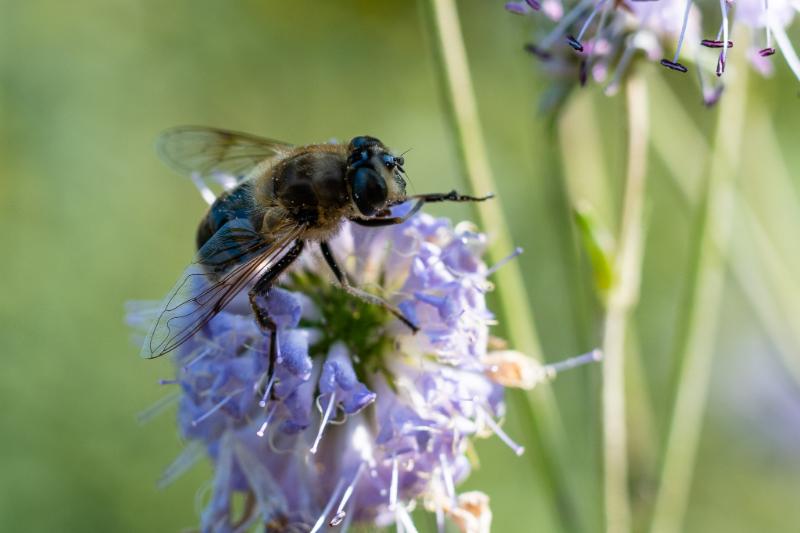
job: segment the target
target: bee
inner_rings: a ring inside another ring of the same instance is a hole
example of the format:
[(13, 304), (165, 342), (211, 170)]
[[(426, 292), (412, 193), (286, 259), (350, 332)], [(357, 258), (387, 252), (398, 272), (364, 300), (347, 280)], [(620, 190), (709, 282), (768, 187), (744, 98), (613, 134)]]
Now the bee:
[[(256, 322), (270, 338), (269, 376), (275, 367), (277, 327), (262, 303), (278, 278), (302, 254), (308, 243), (316, 243), (339, 285), (352, 296), (386, 309), (415, 333), (419, 328), (395, 306), (382, 298), (352, 285), (338, 264), (328, 242), (348, 220), (361, 226), (378, 227), (402, 223), (414, 215), (426, 203), (483, 201), (493, 196), (474, 197), (455, 192), (407, 196), (403, 156), (393, 155), (379, 139), (369, 136), (358, 136), (346, 144), (316, 144), (297, 146), (248, 134), (206, 127), (185, 126), (168, 130), (159, 137), (157, 148), (164, 161), (180, 173), (207, 179), (224, 174), (236, 177), (233, 186), (216, 198), (198, 226), (196, 241), (198, 252), (194, 260), (158, 310), (156, 319), (143, 345), (142, 355), (147, 358), (163, 356), (189, 340), (246, 288)], [(413, 200), (414, 206), (402, 216), (392, 216), (391, 207)]]

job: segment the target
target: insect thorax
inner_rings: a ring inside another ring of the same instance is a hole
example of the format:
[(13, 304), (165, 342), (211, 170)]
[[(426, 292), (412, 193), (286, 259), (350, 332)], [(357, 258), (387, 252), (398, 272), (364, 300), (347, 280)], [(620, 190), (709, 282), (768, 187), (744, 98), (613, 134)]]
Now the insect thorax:
[(341, 153), (326, 151), (311, 151), (314, 147), (308, 147), (304, 151), (280, 161), (272, 170), (270, 184), (261, 186), (271, 186), (273, 200), (294, 221), (305, 226), (311, 231), (329, 231), (338, 226), (342, 218), (348, 215), (351, 205), (347, 184), (345, 180), (346, 160)]

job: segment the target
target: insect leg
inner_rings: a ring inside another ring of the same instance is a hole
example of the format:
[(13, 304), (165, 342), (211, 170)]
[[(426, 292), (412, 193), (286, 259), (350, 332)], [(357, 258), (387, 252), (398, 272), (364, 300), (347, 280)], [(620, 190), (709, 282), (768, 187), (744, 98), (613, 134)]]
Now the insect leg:
[(269, 316), (268, 311), (259, 305), (255, 298), (259, 296), (266, 298), (275, 281), (300, 255), (304, 247), (304, 241), (297, 240), (291, 249), (262, 275), (249, 292), (249, 299), (257, 322), (262, 329), (269, 332), (270, 337), (269, 365), (267, 374), (262, 379), (263, 383), (259, 383), (257, 394), (263, 394), (262, 388), (266, 385), (267, 380), (272, 376), (277, 355), (277, 325)]
[(418, 212), (425, 203), (430, 203), (450, 201), (455, 202), (475, 202), (484, 201), (493, 197), (495, 195), (491, 194), (481, 197), (476, 197), (459, 194), (457, 191), (453, 190), (447, 193), (435, 193), (410, 196), (409, 199), (416, 199), (417, 201), (410, 211), (404, 215), (399, 217), (351, 218), (352, 221), (360, 225), (370, 227), (377, 227), (393, 225), (402, 223)]
[(345, 274), (339, 267), (327, 242), (324, 241), (319, 244), (324, 258), (342, 287), (347, 293), (368, 303), (382, 307), (394, 315), (413, 331), (413, 333), (417, 333), (419, 329), (416, 325), (403, 315), (402, 311), (398, 308), (382, 298), (352, 286), (349, 282)]
[(422, 200), (418, 200), (409, 212), (402, 216), (396, 217), (384, 217), (366, 218), (352, 217), (350, 220), (360, 225), (368, 227), (379, 227), (400, 224), (404, 222), (419, 211), (426, 201)]
[(456, 190), (452, 190), (447, 193), (433, 193), (417, 195), (414, 195), (408, 198), (419, 200), (426, 203), (441, 202), (449, 201), (450, 202), (481, 202), (493, 198), (494, 194), (489, 194), (481, 197), (477, 197), (459, 194)]

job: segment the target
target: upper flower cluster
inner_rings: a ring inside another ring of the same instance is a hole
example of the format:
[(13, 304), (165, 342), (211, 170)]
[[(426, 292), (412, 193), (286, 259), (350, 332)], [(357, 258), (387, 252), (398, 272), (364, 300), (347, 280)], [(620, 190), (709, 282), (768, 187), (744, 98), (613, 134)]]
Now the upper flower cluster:
[[(278, 327), (275, 371), (265, 380), (269, 357), (269, 337), (257, 327), (244, 292), (175, 353), (177, 377), (165, 383), (181, 385), (179, 421), (183, 437), (203, 444), (215, 462), (213, 493), (202, 517), (203, 531), (241, 531), (259, 522), (269, 531), (316, 531), (355, 520), (383, 524), (398, 520), (413, 532), (409, 511), (420, 500), (443, 521), (447, 515), (465, 531), (485, 531), (491, 517), (486, 497), (479, 493), (456, 494), (456, 486), (471, 470), (465, 454), (470, 438), (496, 433), (520, 455), (523, 449), (505, 435), (496, 420), (504, 415), (503, 385), (530, 387), (555, 373), (512, 351), (488, 351), (491, 316), (485, 301), (491, 271), (481, 259), (487, 239), (466, 223), (454, 227), (447, 220), (420, 214), (401, 225), (371, 229), (348, 224), (330, 244), (351, 281), (363, 289), (380, 294), (399, 307), (421, 329), (417, 334), (380, 307), (357, 300), (335, 286), (319, 253), (308, 252), (262, 303)], [(245, 495), (245, 512), (234, 513), (233, 499), (236, 493)], [(142, 323), (142, 313), (131, 315), (131, 323)]]
[[(704, 14), (719, 19), (718, 31), (712, 36), (702, 35), (701, 10), (693, 0), (580, 0), (566, 9), (560, 0), (527, 0), (507, 2), (505, 6), (509, 12), (524, 15), (533, 15), (554, 25), (545, 36), (525, 48), (543, 60), (548, 71), (567, 88), (567, 81), (577, 80), (583, 85), (590, 77), (605, 86), (608, 93), (615, 92), (638, 52), (650, 60), (660, 60), (662, 65), (672, 70), (687, 73), (691, 63), (696, 67), (705, 103), (709, 106), (717, 101), (723, 86), (712, 78), (723, 76), (730, 48), (735, 45), (730, 37), (731, 10), (735, 22), (763, 32), (756, 45), (749, 52), (750, 59), (761, 72), (769, 72), (771, 67), (767, 59), (779, 49), (795, 75), (800, 79), (800, 62), (786, 32), (799, 6), (791, 0), (721, 0), (717, 3), (703, 4)], [(666, 58), (666, 51), (671, 49), (673, 53)]]

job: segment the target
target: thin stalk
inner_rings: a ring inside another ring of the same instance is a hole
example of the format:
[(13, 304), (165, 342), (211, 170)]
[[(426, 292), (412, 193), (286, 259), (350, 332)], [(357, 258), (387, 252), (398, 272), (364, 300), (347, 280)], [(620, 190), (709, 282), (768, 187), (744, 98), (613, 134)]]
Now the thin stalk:
[[(449, 124), (454, 136), (461, 167), (471, 193), (499, 192), (492, 175), (481, 127), (467, 57), (454, 0), (423, 0), (425, 24), (433, 50)], [(553, 506), (557, 510), (563, 529), (571, 531), (579, 530), (576, 507), (573, 501), (574, 492), (569, 487), (565, 457), (566, 445), (560, 418), (551, 389), (539, 387), (529, 393), (515, 392), (510, 395), (523, 419), (529, 423), (532, 439), (537, 449), (529, 454)], [(496, 273), (496, 286), (506, 330), (513, 346), (539, 361), (543, 360), (541, 347), (519, 264), (511, 261)], [(515, 248), (498, 197), (490, 201), (474, 204), (480, 224), (491, 233), (491, 244), (488, 253), (490, 261), (497, 262)]]
[(603, 444), (605, 512), (606, 533), (622, 533), (630, 531), (631, 519), (628, 486), (627, 443), (625, 397), (624, 357), (626, 336), (628, 331), (631, 312), (638, 300), (642, 257), (644, 200), (646, 177), (648, 117), (647, 91), (644, 81), (635, 75), (626, 82), (626, 100), (628, 111), (628, 150), (627, 171), (617, 252), (615, 263), (615, 282), (609, 293), (603, 336), (603, 350), (606, 358), (603, 368)]
[(695, 257), (689, 289), (689, 296), (684, 315), (686, 322), (678, 331), (685, 333), (678, 341), (679, 355), (677, 360), (679, 371), (673, 398), (674, 402), (662, 465), (660, 486), (657, 495), (651, 533), (668, 533), (681, 531), (687, 505), (707, 396), (726, 268), (725, 259), (732, 226), (735, 204), (733, 179), (737, 175), (745, 112), (747, 67), (735, 71), (737, 75), (721, 102), (708, 180), (700, 211), (699, 237), (696, 244)]
[[(559, 113), (557, 125), (560, 149), (561, 175), (554, 178), (560, 186), (565, 208), (570, 217), (569, 231), (564, 238), (573, 254), (567, 259), (580, 266), (571, 281), (573, 289), (573, 309), (580, 329), (595, 346), (599, 340), (601, 332), (598, 327), (604, 310), (607, 292), (613, 281), (613, 261), (610, 236), (616, 233), (619, 222), (613, 187), (608, 174), (603, 147), (604, 132), (599, 123), (593, 95), (584, 91), (572, 96), (568, 105)], [(584, 419), (579, 423), (586, 424), (589, 438), (585, 440), (582, 454), (587, 460), (582, 466), (584, 472), (582, 496), (590, 524), (601, 524), (603, 519), (602, 479), (602, 429), (601, 406), (595, 399), (599, 397), (602, 385), (601, 375), (587, 374), (581, 385), (583, 405), (592, 405), (592, 409), (584, 409)], [(576, 138), (580, 139), (580, 157), (576, 157)]]

